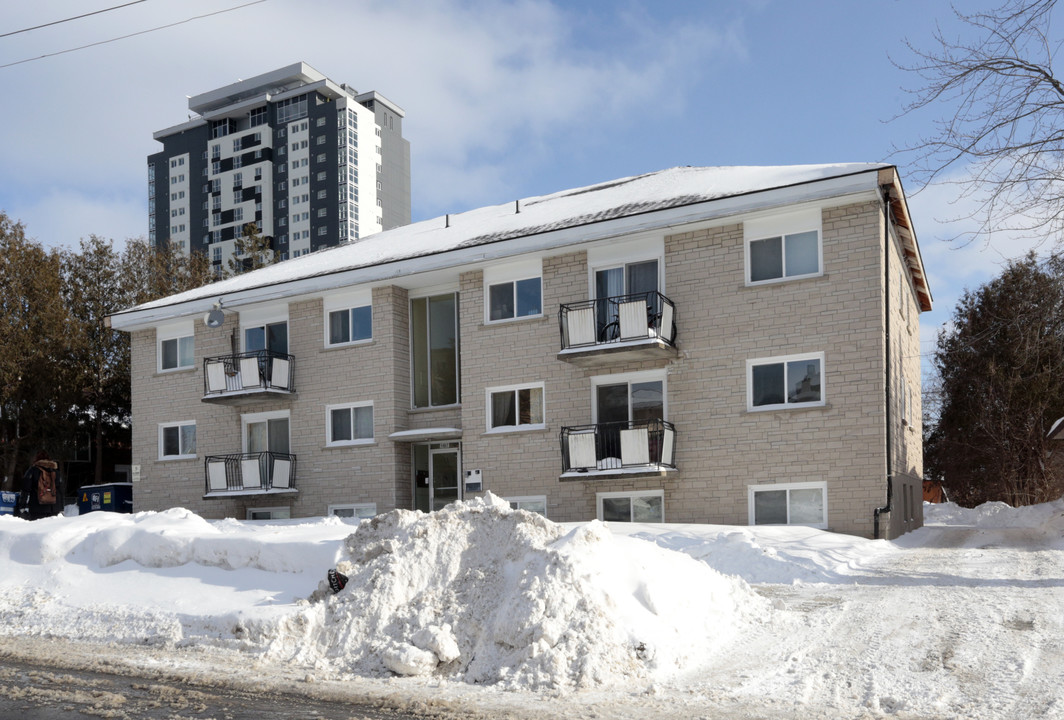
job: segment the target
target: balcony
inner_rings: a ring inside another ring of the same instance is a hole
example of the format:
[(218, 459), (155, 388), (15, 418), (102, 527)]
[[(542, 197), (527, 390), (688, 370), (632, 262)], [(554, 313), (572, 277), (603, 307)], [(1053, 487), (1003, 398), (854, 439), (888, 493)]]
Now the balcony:
[(294, 356), (269, 351), (262, 350), (223, 356), (204, 358), (204, 393), (202, 401), (233, 405), (247, 405), (269, 398), (294, 395)]
[(585, 479), (592, 477), (661, 474), (668, 470), (675, 470), (675, 427), (667, 421), (655, 419), (605, 423), (562, 428), (560, 437), (563, 466), (562, 480)]
[(256, 452), (206, 456), (205, 463), (206, 496), (296, 493), (295, 482), (296, 455), (272, 452)]
[(578, 302), (561, 306), (559, 314), (561, 337), (561, 350), (557, 358), (582, 367), (598, 367), (619, 362), (675, 358), (676, 352), (675, 304), (669, 299), (658, 292), (647, 292)]

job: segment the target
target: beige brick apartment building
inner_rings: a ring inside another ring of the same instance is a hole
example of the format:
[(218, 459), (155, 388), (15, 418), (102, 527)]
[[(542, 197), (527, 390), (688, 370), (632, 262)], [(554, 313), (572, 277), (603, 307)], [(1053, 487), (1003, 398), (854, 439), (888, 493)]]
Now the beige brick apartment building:
[(853, 164), (767, 168), (678, 168), (421, 222), (124, 311), (111, 324), (132, 334), (134, 464), (141, 468), (133, 496), (137, 511), (184, 506), (206, 517), (364, 516), (397, 508), (428, 510), (487, 491), (560, 522), (591, 519), (736, 524), (797, 523), (866, 536), (893, 537), (922, 524), (919, 313), (931, 309), (931, 298), (898, 174), (890, 164)]

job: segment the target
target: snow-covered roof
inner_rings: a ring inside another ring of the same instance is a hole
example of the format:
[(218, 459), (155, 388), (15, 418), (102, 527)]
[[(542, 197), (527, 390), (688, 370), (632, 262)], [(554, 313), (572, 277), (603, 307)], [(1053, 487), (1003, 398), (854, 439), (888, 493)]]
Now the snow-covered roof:
[(130, 329), (175, 317), (204, 312), (221, 297), (228, 308), (360, 284), (379, 282), (410, 274), (436, 270), (643, 231), (649, 231), (785, 205), (877, 189), (885, 172), (897, 178), (892, 165), (873, 163), (813, 165), (747, 167), (679, 167), (432, 219), (370, 235), (356, 242), (327, 249), (134, 307), (111, 316), (113, 328)]

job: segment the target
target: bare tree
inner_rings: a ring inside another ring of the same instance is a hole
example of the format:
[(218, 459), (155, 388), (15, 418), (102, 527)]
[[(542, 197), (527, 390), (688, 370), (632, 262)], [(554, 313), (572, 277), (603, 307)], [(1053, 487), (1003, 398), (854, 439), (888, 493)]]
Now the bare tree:
[(899, 151), (914, 158), (914, 178), (920, 185), (942, 180), (961, 184), (963, 197), (975, 200), (978, 208), (969, 216), (978, 221), (978, 230), (967, 237), (988, 239), (997, 231), (1010, 230), (1031, 238), (1059, 237), (1064, 229), (1064, 84), (1056, 77), (1052, 61), (1060, 44), (1049, 31), (1056, 0), (1010, 0), (992, 12), (965, 14), (953, 8), (965, 31), (965, 37), (954, 39), (938, 26), (934, 35), (936, 47), (929, 52), (906, 43), (915, 58), (912, 63), (897, 66), (917, 74), (924, 82), (902, 115), (928, 109), (947, 110), (930, 135)]

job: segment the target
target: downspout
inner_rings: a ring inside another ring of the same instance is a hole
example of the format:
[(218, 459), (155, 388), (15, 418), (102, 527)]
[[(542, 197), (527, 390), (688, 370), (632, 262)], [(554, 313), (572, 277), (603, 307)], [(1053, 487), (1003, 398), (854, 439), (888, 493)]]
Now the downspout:
[(886, 468), (886, 505), (874, 509), (874, 539), (880, 539), (880, 514), (892, 512), (893, 463), (892, 451), (891, 397), (890, 392), (892, 379), (891, 366), (891, 333), (889, 268), (891, 242), (889, 201), (890, 185), (881, 185), (880, 190), (883, 208), (884, 230), (884, 301), (885, 323), (885, 414), (886, 426), (885, 430)]

